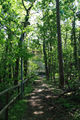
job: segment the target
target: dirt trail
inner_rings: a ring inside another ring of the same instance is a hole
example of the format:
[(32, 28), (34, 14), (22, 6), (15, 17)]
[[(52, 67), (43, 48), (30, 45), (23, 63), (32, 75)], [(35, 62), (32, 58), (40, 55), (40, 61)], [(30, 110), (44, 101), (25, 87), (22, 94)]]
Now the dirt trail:
[(64, 110), (61, 106), (57, 105), (54, 104), (54, 100), (55, 96), (53, 96), (53, 94), (47, 85), (48, 84), (44, 84), (42, 80), (42, 78), (39, 79), (41, 80), (36, 80), (35, 83), (35, 88), (33, 92), (27, 97), (28, 103), (27, 101), (27, 106), (26, 111), (22, 120), (71, 120), (69, 115), (66, 110)]

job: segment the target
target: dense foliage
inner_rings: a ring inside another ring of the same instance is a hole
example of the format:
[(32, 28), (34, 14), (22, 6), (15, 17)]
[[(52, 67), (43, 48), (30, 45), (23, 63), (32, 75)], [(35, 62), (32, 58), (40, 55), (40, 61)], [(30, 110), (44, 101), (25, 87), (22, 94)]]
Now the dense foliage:
[(14, 85), (17, 85), (21, 80), (26, 78), (32, 74), (36, 74), (36, 75), (45, 73), (46, 81), (49, 81), (54, 84), (61, 88), (76, 89), (79, 91), (76, 93), (80, 94), (79, 87), (80, 89), (80, 0), (62, 0), (64, 1), (54, 0), (0, 0), (0, 91), (2, 91)]
[[(45, 63), (45, 68), (47, 80), (57, 81), (54, 79), (56, 78), (56, 74), (61, 73), (60, 71), (62, 68), (60, 65), (60, 60), (62, 56), (63, 56), (62, 60), (64, 72), (63, 73), (64, 78), (59, 78), (61, 79), (59, 80), (64, 79), (65, 84), (67, 84), (69, 88), (72, 84), (70, 83), (74, 83), (79, 81), (80, 79), (80, 66), (79, 68), (80, 60), (80, 52), (79, 48), (80, 38), (79, 25), (76, 23), (79, 23), (79, 1), (74, 0), (70, 1), (64, 0), (65, 1), (60, 1), (60, 8), (59, 10), (60, 14), (60, 18), (61, 26), (60, 24), (61, 30), (61, 43), (62, 48), (60, 48), (59, 49), (60, 43), (57, 40), (57, 25), (56, 18), (57, 20), (56, 11), (57, 7), (56, 9), (57, 2), (53, 1), (47, 1), (43, 0), (39, 1), (19, 1), (1, 0), (0, 3), (0, 39), (1, 37), (0, 44), (0, 85), (5, 87), (0, 87), (0, 89), (3, 89), (9, 85), (13, 84), (17, 84), (21, 77), (20, 78), (21, 70), (21, 59), (23, 59), (23, 70), (24, 78), (26, 78), (28, 73), (30, 74), (30, 73), (34, 71), (33, 68), (37, 70), (41, 69), (44, 70), (44, 65)], [(39, 61), (41, 61), (41, 64), (39, 64)], [(40, 66), (43, 66), (43, 67), (40, 68)], [(60, 58), (59, 54), (61, 54)], [(43, 60), (44, 57), (44, 62)]]

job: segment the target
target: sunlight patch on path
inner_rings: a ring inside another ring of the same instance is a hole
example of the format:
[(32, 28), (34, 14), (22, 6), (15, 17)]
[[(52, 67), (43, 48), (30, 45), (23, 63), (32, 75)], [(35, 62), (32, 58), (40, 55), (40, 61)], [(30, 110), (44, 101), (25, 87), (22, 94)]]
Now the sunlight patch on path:
[(33, 112), (35, 115), (39, 115), (45, 113), (42, 111), (37, 111)]
[[(48, 85), (42, 82), (42, 78), (41, 80), (36, 80), (35, 83), (36, 86), (34, 90), (30, 95), (27, 101), (28, 101), (28, 105), (26, 106), (28, 106), (27, 111), (25, 115), (25, 117), (26, 119), (24, 120), (46, 120), (45, 117), (50, 118), (49, 116), (52, 116), (52, 112), (51, 111), (53, 108), (51, 104), (51, 99), (52, 97), (51, 92), (48, 88)], [(50, 102), (50, 105), (48, 105), (48, 102)]]
[[(27, 106), (25, 107), (27, 107), (24, 117), (23, 116), (22, 120), (60, 120), (58, 119), (63, 120), (71, 120), (66, 118), (69, 118), (66, 116), (68, 116), (67, 112), (65, 112), (63, 108), (61, 106), (57, 105), (55, 105), (54, 100), (54, 99), (58, 97), (54, 94), (55, 90), (57, 89), (53, 88), (52, 84), (49, 88), (49, 86), (47, 84), (43, 83), (42, 78), (39, 78), (42, 80), (36, 80), (34, 85), (35, 87), (33, 91), (28, 97), (29, 98), (26, 98), (28, 102), (27, 101)], [(62, 116), (64, 115), (65, 117)], [(54, 92), (52, 92), (53, 90)]]

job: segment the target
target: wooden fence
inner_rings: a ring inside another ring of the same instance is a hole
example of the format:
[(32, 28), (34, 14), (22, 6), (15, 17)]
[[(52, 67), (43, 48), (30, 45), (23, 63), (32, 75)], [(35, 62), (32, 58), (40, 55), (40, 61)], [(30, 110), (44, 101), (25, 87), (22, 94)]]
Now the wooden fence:
[[(0, 91), (0, 96), (1, 98), (4, 94), (6, 97), (6, 104), (0, 111), (0, 117), (5, 111), (5, 118), (3, 119), (8, 120), (8, 113), (9, 107), (13, 104), (11, 103), (15, 103), (13, 102), (20, 98), (21, 94), (22, 94), (21, 89), (21, 83), (20, 83), (17, 85), (12, 87), (5, 90), (1, 92)], [(9, 93), (13, 92), (12, 93), (15, 91), (18, 93), (14, 96), (16, 97), (13, 97), (9, 102), (9, 99), (14, 95)], [(25, 82), (26, 84), (27, 82), (30, 78), (23, 81), (23, 86), (25, 86)], [(32, 77), (31, 76), (31, 78), (32, 78)], [(24, 88), (25, 87), (23, 87), (23, 88)], [(0, 118), (0, 120), (1, 120), (1, 119)]]

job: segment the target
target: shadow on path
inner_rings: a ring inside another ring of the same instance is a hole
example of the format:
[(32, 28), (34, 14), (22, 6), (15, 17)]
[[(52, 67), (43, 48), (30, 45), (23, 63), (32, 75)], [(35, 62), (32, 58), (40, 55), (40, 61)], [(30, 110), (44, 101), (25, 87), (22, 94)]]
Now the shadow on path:
[(27, 107), (26, 111), (22, 120), (70, 120), (68, 112), (64, 111), (64, 109), (60, 106), (54, 104), (54, 102), (53, 102), (56, 96), (53, 96), (53, 94), (49, 88), (48, 88), (47, 84), (44, 84), (42, 80), (42, 78), (39, 79), (41, 80), (37, 80), (34, 82), (36, 82), (34, 91), (26, 98), (28, 101), (26, 107)]

